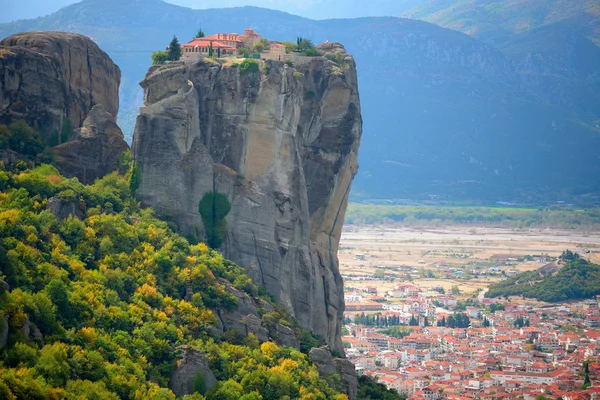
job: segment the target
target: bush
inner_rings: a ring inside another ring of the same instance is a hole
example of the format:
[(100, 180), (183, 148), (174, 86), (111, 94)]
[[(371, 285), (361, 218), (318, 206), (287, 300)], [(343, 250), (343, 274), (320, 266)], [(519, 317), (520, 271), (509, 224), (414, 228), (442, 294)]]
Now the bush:
[(0, 150), (5, 149), (9, 149), (27, 156), (35, 156), (44, 150), (44, 145), (40, 134), (34, 129), (29, 126), (25, 121), (20, 120), (13, 123), (8, 126), (4, 125), (0, 125)]
[(134, 163), (132, 168), (130, 182), (130, 189), (132, 193), (135, 193), (139, 187), (141, 183), (141, 169)]
[(166, 51), (155, 51), (157, 52), (153, 52), (151, 57), (153, 62), (153, 65), (156, 65), (164, 63), (169, 60), (169, 53)]
[(241, 75), (247, 75), (247, 74), (259, 72), (259, 65), (257, 61), (252, 59), (245, 59), (241, 62), (240, 67), (240, 71)]
[(325, 54), (325, 58), (336, 63), (340, 65), (343, 65), (344, 63), (344, 59), (345, 57), (343, 53), (339, 52), (335, 52), (333, 53), (329, 53)]
[(225, 218), (231, 209), (231, 205), (226, 196), (220, 193), (210, 191), (203, 196), (199, 203), (198, 209), (206, 232), (207, 244), (212, 248), (219, 248), (222, 242), (226, 229), (226, 222)]

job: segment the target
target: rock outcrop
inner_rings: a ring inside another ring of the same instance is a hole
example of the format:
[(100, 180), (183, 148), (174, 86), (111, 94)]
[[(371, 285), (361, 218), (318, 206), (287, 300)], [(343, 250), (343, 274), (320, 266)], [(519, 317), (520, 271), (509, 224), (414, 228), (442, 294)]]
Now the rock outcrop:
[(83, 220), (85, 214), (80, 205), (74, 201), (68, 201), (60, 199), (56, 197), (52, 197), (47, 201), (46, 209), (54, 215), (58, 221), (62, 223), (62, 221), (70, 216), (78, 219)]
[(337, 374), (339, 377), (340, 389), (348, 395), (349, 400), (356, 400), (357, 396), (358, 384), (355, 367), (353, 363), (348, 360), (339, 358), (333, 358), (331, 352), (326, 348), (320, 347), (322, 348), (313, 348), (309, 353), (309, 357), (317, 367), (320, 375), (325, 379), (332, 383), (332, 375)]
[(109, 113), (103, 110), (102, 105), (96, 105), (90, 111), (81, 128), (73, 132), (68, 142), (52, 148), (55, 163), (66, 176), (76, 176), (82, 183), (91, 184), (96, 179), (118, 169), (122, 156), (129, 148), (124, 139), (123, 133)]
[(186, 64), (182, 62), (152, 67), (141, 84), (145, 92), (145, 104), (137, 119), (132, 148), (133, 157), (141, 171), (141, 184), (137, 192), (140, 199), (177, 223), (181, 230), (188, 233), (202, 232), (202, 223), (198, 211), (199, 200), (206, 192), (214, 190), (227, 196), (233, 208), (227, 217), (227, 231), (221, 250), (226, 256), (244, 267), (255, 283), (267, 289), (280, 304), (288, 308), (302, 327), (322, 336), (331, 348), (342, 353), (340, 334), (344, 303), (342, 281), (338, 267), (337, 250), (352, 180), (357, 171), (357, 155), (362, 129), (355, 62), (340, 44), (328, 43), (319, 47), (319, 51), (333, 56), (296, 58), (293, 67), (277, 61), (261, 61), (255, 70), (231, 62), (219, 63), (206, 59)]
[(196, 392), (206, 393), (209, 390), (218, 382), (209, 367), (209, 359), (198, 350), (185, 346), (180, 346), (176, 349), (179, 353), (169, 386), (175, 395), (179, 397)]
[(95, 104), (101, 104), (115, 123), (119, 105), (118, 94), (121, 74), (120, 70), (104, 52), (90, 39), (81, 35), (56, 32), (29, 32), (13, 35), (0, 41), (0, 123), (9, 123), (18, 119), (23, 119), (47, 138), (62, 131), (68, 117), (73, 129), (81, 127), (89, 112)]
[(259, 309), (269, 314), (275, 311), (274, 307), (268, 302), (262, 299), (251, 296), (223, 282), (231, 294), (236, 297), (237, 307), (233, 310), (218, 310), (217, 313), (218, 320), (217, 329), (219, 335), (228, 330), (235, 330), (245, 336), (251, 333), (262, 343), (266, 341), (271, 340), (280, 345), (299, 348), (298, 342), (293, 330), (277, 321), (270, 323), (263, 323)]
[(118, 94), (121, 74), (119, 69), (106, 54), (90, 39), (82, 35), (54, 32), (28, 32), (10, 36), (0, 42), (0, 124), (8, 124), (21, 119), (40, 132), (48, 145), (61, 145), (54, 148), (55, 162), (64, 175), (78, 177), (83, 183), (91, 183), (97, 178), (116, 169), (123, 154), (128, 148), (121, 131), (116, 122), (119, 105)]

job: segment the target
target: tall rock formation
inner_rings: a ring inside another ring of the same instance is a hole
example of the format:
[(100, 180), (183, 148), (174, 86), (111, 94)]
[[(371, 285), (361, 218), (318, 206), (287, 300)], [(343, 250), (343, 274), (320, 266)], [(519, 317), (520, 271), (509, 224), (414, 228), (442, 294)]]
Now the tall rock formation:
[[(77, 177), (82, 181), (88, 183), (114, 169), (123, 153), (128, 147), (116, 122), (119, 105), (120, 68), (90, 39), (81, 35), (56, 32), (27, 32), (10, 36), (0, 42), (0, 123), (5, 124), (22, 119), (41, 133), (48, 144), (63, 144), (54, 152), (57, 156), (56, 163), (64, 174)], [(69, 140), (76, 140), (65, 144)]]
[(174, 221), (186, 233), (202, 233), (202, 224), (198, 211), (198, 202), (206, 192), (213, 190), (227, 195), (233, 208), (227, 217), (227, 231), (221, 252), (245, 268), (249, 276), (291, 311), (302, 327), (322, 336), (332, 349), (342, 352), (340, 333), (344, 305), (342, 280), (338, 269), (337, 250), (352, 180), (357, 171), (357, 155), (362, 129), (356, 70), (353, 58), (338, 43), (325, 43), (317, 48), (326, 57), (296, 57), (293, 67), (278, 61), (262, 61), (248, 68), (233, 61), (222, 63), (206, 59), (188, 63), (181, 62), (152, 67), (141, 84), (145, 92), (145, 104), (137, 119), (132, 148), (134, 159), (141, 170), (141, 184), (137, 192), (140, 199)]

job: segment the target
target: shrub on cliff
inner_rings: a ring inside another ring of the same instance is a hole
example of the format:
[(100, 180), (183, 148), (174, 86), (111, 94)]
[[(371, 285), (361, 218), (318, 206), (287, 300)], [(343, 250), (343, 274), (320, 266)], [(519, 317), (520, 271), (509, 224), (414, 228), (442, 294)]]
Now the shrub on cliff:
[(153, 65), (156, 65), (164, 63), (169, 60), (169, 53), (166, 51), (155, 51), (157, 52), (153, 52), (151, 57), (153, 62)]
[(9, 149), (24, 155), (27, 156), (35, 156), (44, 151), (44, 145), (40, 134), (34, 129), (21, 120), (13, 123), (8, 126), (4, 125), (0, 125), (0, 150)]
[(231, 209), (231, 205), (226, 196), (223, 194), (211, 191), (205, 194), (200, 201), (198, 208), (205, 230), (207, 243), (211, 248), (216, 249), (220, 247), (226, 230), (226, 222), (225, 218)]
[(259, 65), (257, 61), (252, 59), (245, 59), (241, 62), (240, 67), (240, 73), (241, 75), (245, 75), (251, 73), (255, 73), (259, 71)]
[(365, 400), (405, 400), (407, 397), (400, 395), (395, 389), (387, 389), (384, 385), (379, 383), (373, 378), (369, 376), (363, 375), (358, 378), (358, 389), (357, 398)]

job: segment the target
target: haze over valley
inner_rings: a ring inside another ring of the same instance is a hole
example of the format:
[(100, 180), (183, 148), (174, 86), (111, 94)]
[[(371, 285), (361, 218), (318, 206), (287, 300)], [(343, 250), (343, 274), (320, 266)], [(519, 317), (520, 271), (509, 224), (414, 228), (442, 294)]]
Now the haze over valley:
[(0, 353), (0, 399), (321, 400), (593, 400), (600, 394), (600, 7), (598, 0), (275, 0), (28, 0), (0, 3)]

